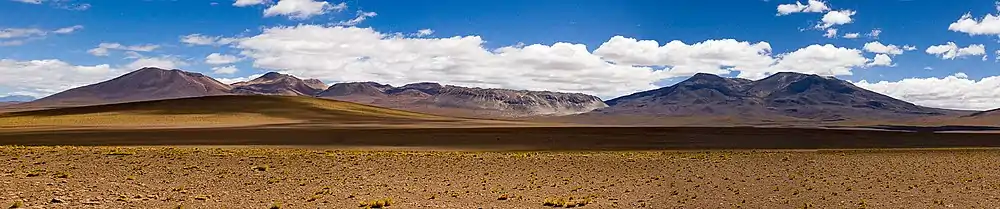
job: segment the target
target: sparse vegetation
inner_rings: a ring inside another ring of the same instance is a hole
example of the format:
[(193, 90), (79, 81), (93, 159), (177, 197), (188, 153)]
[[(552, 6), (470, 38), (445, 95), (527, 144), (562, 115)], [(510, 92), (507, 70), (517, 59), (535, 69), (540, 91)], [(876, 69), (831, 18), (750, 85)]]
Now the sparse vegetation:
[(359, 203), (359, 207), (370, 208), (383, 208), (391, 206), (396, 203), (391, 199), (393, 198), (380, 198), (382, 199), (378, 199), (362, 202)]
[(116, 149), (106, 153), (105, 155), (116, 156), (122, 156), (133, 155), (136, 153), (132, 151), (128, 151), (120, 149)]
[(21, 208), (25, 207), (24, 203), (21, 201), (16, 201), (11, 205), (10, 204), (9, 208)]
[(198, 200), (208, 200), (209, 198), (209, 196), (205, 195), (195, 195), (193, 198), (193, 199)]
[[(1000, 154), (993, 150), (839, 151), (801, 152), (772, 151), (590, 152), (526, 152), (515, 157), (505, 152), (477, 152), (349, 151), (279, 148), (182, 148), (20, 147), (0, 147), (0, 156), (7, 156), (9, 166), (0, 169), (0, 181), (9, 182), (0, 194), (19, 194), (7, 201), (23, 199), (27, 205), (80, 204), (90, 207), (174, 208), (183, 206), (201, 208), (248, 208), (261, 207), (284, 208), (406, 208), (434, 205), (446, 208), (528, 208), (540, 206), (566, 208), (680, 208), (713, 205), (736, 208), (814, 208), (825, 207), (848, 208), (894, 208), (898, 206), (922, 208), (983, 208), (993, 204), (990, 199), (961, 192), (991, 193), (1000, 192), (1000, 179), (990, 178), (999, 174), (988, 168)], [(131, 157), (106, 157), (113, 148), (135, 152)], [(59, 196), (61, 203), (52, 202), (54, 188), (61, 188), (72, 197)], [(918, 195), (926, 199), (897, 199), (893, 195)], [(960, 194), (966, 195), (964, 199), (949, 198)], [(101, 191), (119, 191), (102, 195)], [(255, 167), (268, 167), (264, 172)]]

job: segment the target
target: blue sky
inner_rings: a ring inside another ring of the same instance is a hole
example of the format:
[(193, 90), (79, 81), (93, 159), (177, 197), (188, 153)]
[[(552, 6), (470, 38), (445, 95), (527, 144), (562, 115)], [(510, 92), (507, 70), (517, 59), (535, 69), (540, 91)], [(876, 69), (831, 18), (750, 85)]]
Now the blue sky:
[[(602, 85), (591, 84), (611, 75), (581, 78), (621, 67), (583, 61), (578, 65), (566, 60), (516, 60), (520, 63), (568, 64), (595, 69), (568, 77), (559, 75), (561, 67), (509, 65), (454, 64), (459, 67), (475, 65), (484, 69), (468, 68), (468, 75), (458, 71), (443, 74), (465, 76), (445, 79), (417, 69), (428, 64), (416, 58), (400, 65), (399, 56), (367, 53), (393, 53), (389, 50), (351, 54), (364, 58), (365, 66), (393, 67), (395, 71), (371, 73), (353, 63), (335, 62), (322, 66), (288, 63), (343, 59), (323, 53), (361, 50), (356, 48), (341, 48), (332, 51), (285, 47), (267, 33), (266, 28), (282, 27), (304, 33), (302, 26), (361, 28), (386, 36), (399, 32), (397, 38), (418, 42), (423, 39), (478, 37), (484, 50), (490, 51), (512, 46), (516, 48), (536, 44), (552, 46), (559, 42), (584, 45), (592, 53), (615, 36), (639, 40), (654, 40), (661, 46), (676, 39), (690, 45), (710, 40), (732, 39), (749, 44), (767, 42), (771, 58), (815, 45), (857, 50), (869, 63), (878, 54), (864, 50), (864, 44), (876, 41), (886, 45), (913, 46), (917, 49), (890, 56), (891, 64), (849, 67), (848, 73), (834, 73), (829, 75), (856, 82), (866, 80), (861, 86), (922, 105), (968, 109), (994, 108), (1000, 96), (990, 94), (969, 95), (959, 91), (994, 89), (994, 83), (983, 81), (999, 74), (995, 51), (1000, 49), (997, 33), (989, 31), (990, 24), (974, 25), (986, 31), (973, 34), (949, 27), (968, 12), (976, 22), (988, 14), (998, 14), (994, 1), (881, 0), (877, 1), (822, 0), (829, 10), (778, 15), (777, 5), (796, 3), (788, 0), (656, 1), (600, 1), (596, 0), (514, 1), (382, 1), (366, 0), (326, 1), (326, 11), (303, 18), (285, 14), (267, 16), (264, 11), (282, 2), (272, 1), (246, 6), (234, 6), (233, 0), (128, 0), (114, 1), (60, 0), (0, 0), (0, 29), (38, 29), (47, 33), (2, 39), (21, 43), (0, 45), (0, 58), (7, 62), (8, 71), (22, 77), (65, 81), (72, 84), (51, 86), (25, 85), (0, 79), (0, 94), (26, 94), (41, 96), (125, 73), (139, 59), (158, 59), (183, 70), (201, 72), (225, 81), (237, 80), (269, 71), (281, 71), (304, 77), (316, 77), (328, 82), (372, 80), (394, 84), (425, 80), (471, 86), (570, 91), (596, 94), (606, 99), (626, 93), (672, 84), (685, 78), (684, 72), (664, 76), (653, 71), (668, 71), (674, 62), (628, 65), (653, 69), (646, 77), (657, 77), (632, 84), (626, 76)], [(945, 59), (926, 52), (928, 47), (954, 42), (959, 48), (982, 43), (985, 53)], [(40, 74), (64, 72), (61, 68), (105, 66), (109, 72), (75, 79), (73, 74), (50, 79)], [(823, 29), (815, 27), (828, 12), (849, 10), (855, 12), (850, 21)], [(437, 57), (469, 49), (439, 47), (411, 49), (419, 45), (407, 42), (400, 45), (408, 53), (430, 53)], [(182, 37), (194, 34), (210, 37), (233, 38), (235, 43), (198, 45), (182, 42)], [(110, 49), (105, 57), (88, 53), (103, 43), (119, 43), (124, 47), (157, 45), (153, 50)], [(213, 53), (238, 57), (238, 63), (207, 64), (205, 58)], [(956, 85), (926, 94), (916, 87), (931, 84)], [(512, 78), (502, 76), (504, 66), (530, 70)], [(378, 13), (356, 24), (336, 24), (355, 18), (362, 12)], [(65, 65), (24, 67), (37, 60), (58, 60)], [(240, 70), (230, 74), (213, 72), (212, 67), (231, 66)], [(331, 43), (330, 37), (321, 36), (305, 39), (316, 44)], [(518, 51), (529, 57), (545, 57), (546, 49), (530, 52)], [(613, 59), (602, 54), (597, 58), (620, 65), (628, 58)], [(833, 39), (823, 36), (831, 27), (839, 32)], [(81, 26), (69, 33), (57, 33), (53, 31), (74, 26)], [(434, 33), (424, 36), (415, 34), (420, 29), (431, 29)], [(341, 75), (361, 71), (372, 75), (368, 76)], [(322, 32), (347, 36), (353, 34), (327, 30)], [(344, 40), (364, 46), (361, 38)], [(731, 70), (726, 76), (740, 76), (740, 70)], [(844, 38), (847, 33), (860, 33), (858, 38)], [(881, 31), (878, 37), (866, 36), (876, 29)], [(507, 81), (525, 78), (522, 85)], [(971, 99), (977, 100), (975, 105), (962, 105)], [(331, 8), (343, 2), (345, 9)], [(316, 0), (293, 0), (303, 2), (324, 2)], [(822, 60), (822, 54), (810, 58)], [(499, 73), (481, 73), (488, 69)], [(431, 43), (437, 47), (446, 43)]]

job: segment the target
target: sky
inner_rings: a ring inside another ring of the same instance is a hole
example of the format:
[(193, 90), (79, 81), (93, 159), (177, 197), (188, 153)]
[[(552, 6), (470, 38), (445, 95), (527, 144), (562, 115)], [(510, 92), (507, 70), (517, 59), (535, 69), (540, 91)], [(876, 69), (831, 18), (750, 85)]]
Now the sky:
[(106, 80), (148, 66), (204, 73), (226, 83), (247, 80), (272, 71), (321, 80), (328, 83), (370, 81), (396, 85), (418, 82), (432, 82), (471, 87), (520, 89), (586, 93), (606, 99), (672, 85), (696, 73), (711, 73), (729, 77), (760, 79), (777, 72), (797, 72), (836, 77), (877, 92), (920, 105), (943, 108), (982, 110), (1000, 108), (1000, 2), (979, 0), (883, 0), (879, 1), (841, 0), (728, 0), (708, 1), (616, 0), (488, 1), (446, 0), (432, 1), (209, 0), (0, 0), (0, 96), (11, 95), (47, 96), (60, 91)]

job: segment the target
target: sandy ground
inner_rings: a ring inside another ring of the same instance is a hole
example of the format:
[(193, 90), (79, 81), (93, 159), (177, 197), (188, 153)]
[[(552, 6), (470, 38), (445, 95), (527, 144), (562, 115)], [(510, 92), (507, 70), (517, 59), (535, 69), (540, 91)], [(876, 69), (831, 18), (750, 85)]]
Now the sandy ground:
[(0, 202), (4, 207), (20, 203), (29, 208), (258, 208), (359, 208), (360, 203), (391, 199), (391, 208), (545, 208), (544, 203), (587, 203), (579, 208), (979, 208), (1000, 206), (1000, 172), (995, 161), (1000, 158), (1000, 150), (988, 149), (789, 151), (658, 151), (636, 152), (446, 152), (424, 151), (361, 151), (294, 148), (242, 147), (25, 147), (5, 146), (0, 152), (7, 165), (0, 169)]

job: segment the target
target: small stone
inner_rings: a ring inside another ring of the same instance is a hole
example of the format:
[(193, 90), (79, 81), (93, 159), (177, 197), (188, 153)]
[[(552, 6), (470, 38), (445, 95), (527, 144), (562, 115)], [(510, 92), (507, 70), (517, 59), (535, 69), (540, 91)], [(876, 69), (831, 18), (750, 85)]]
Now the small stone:
[(58, 198), (53, 198), (53, 199), (49, 201), (52, 203), (65, 203), (65, 201), (64, 200), (57, 197)]

